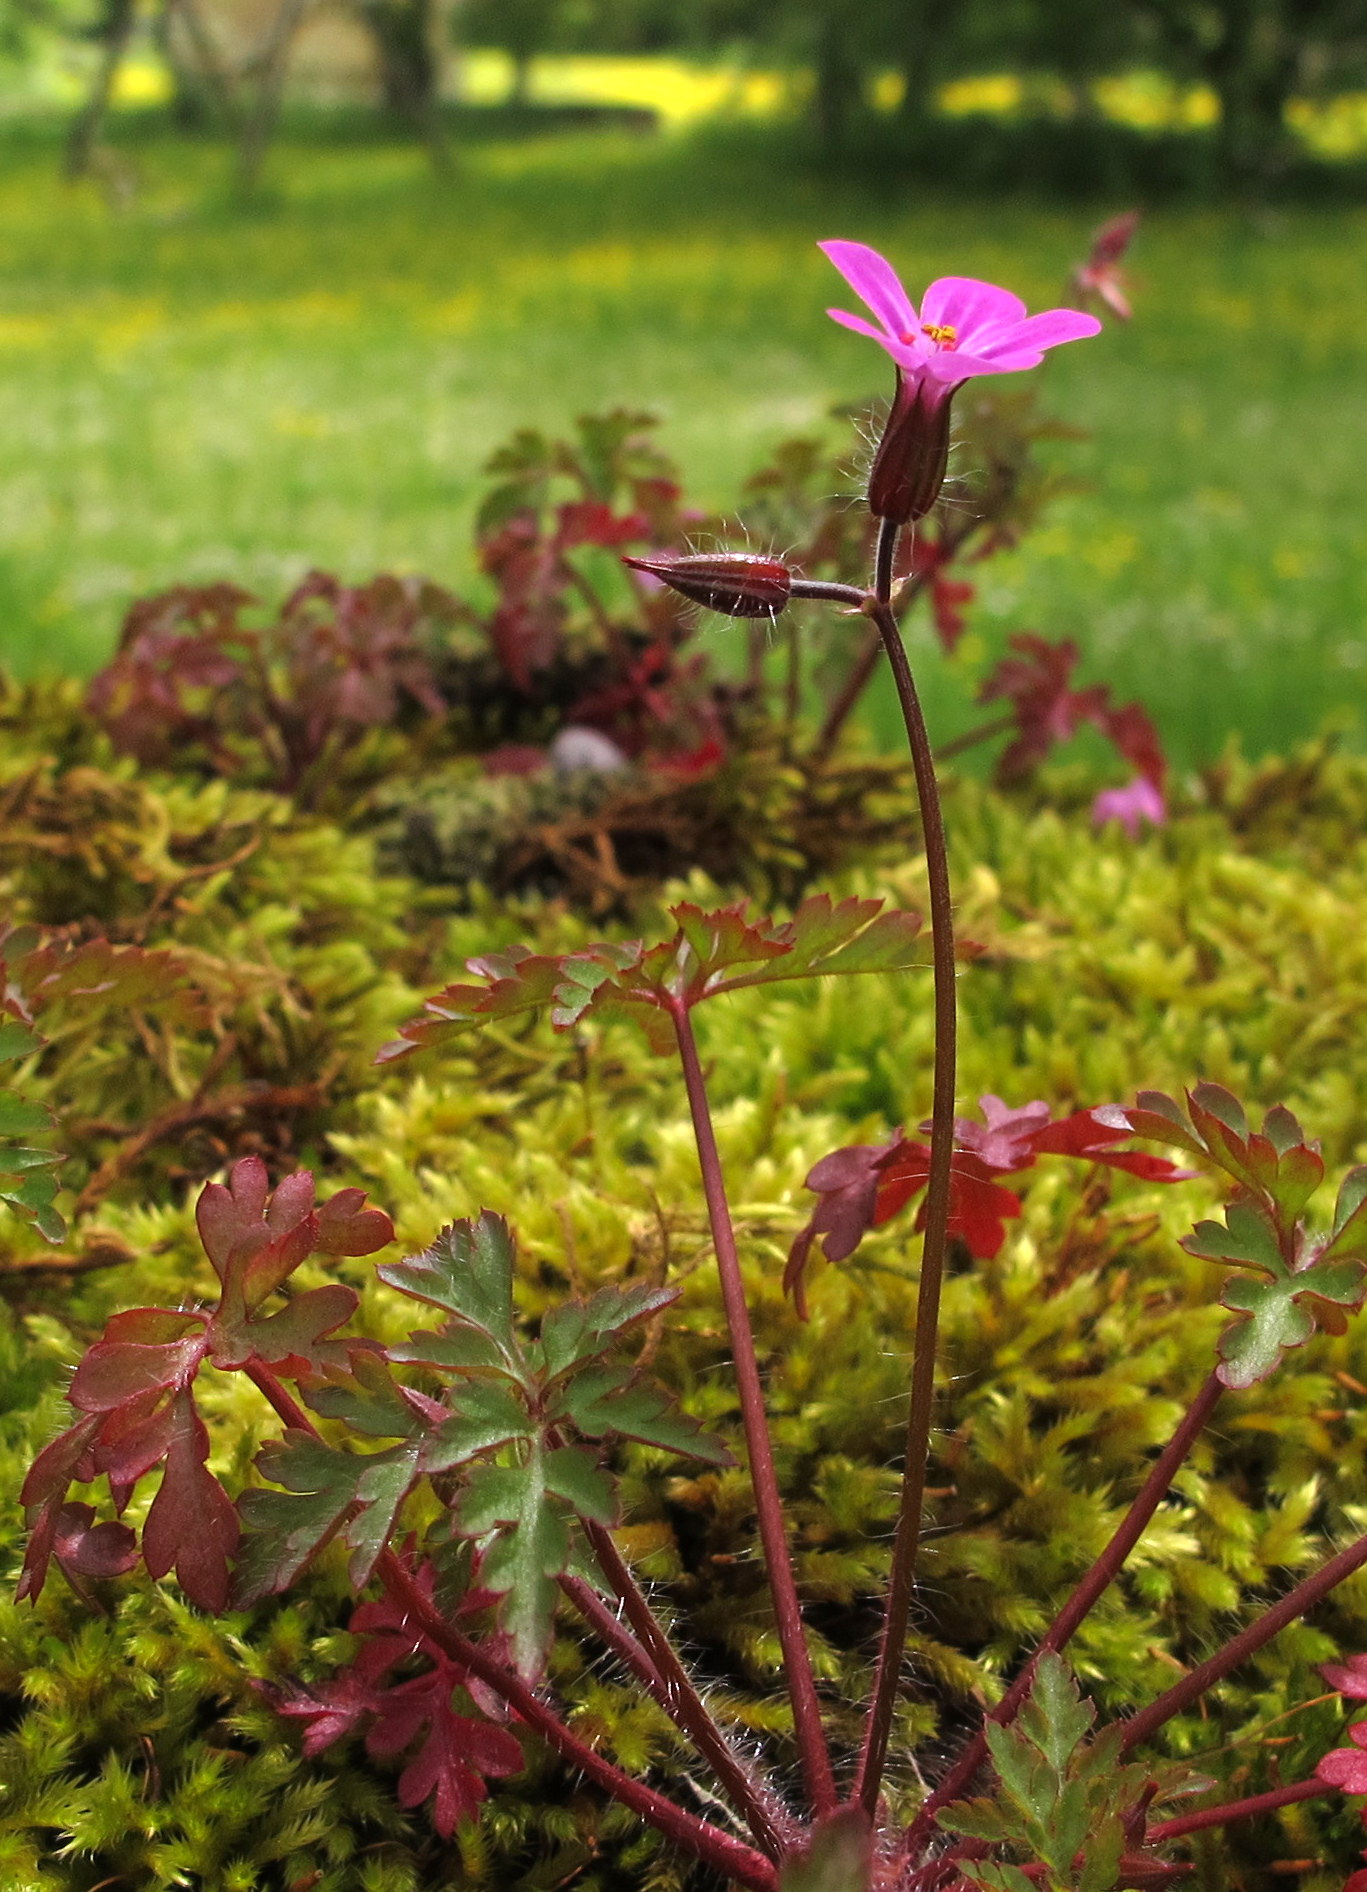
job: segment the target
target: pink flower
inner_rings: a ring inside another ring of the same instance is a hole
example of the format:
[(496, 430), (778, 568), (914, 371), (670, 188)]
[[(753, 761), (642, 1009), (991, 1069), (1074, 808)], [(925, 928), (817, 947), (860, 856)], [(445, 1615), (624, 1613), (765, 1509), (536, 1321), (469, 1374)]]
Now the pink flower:
[(878, 326), (840, 309), (826, 311), (835, 321), (880, 343), (905, 377), (916, 382), (923, 402), (937, 404), (968, 378), (991, 373), (1020, 371), (1038, 366), (1049, 347), (1099, 334), (1102, 325), (1094, 316), (1061, 308), (1029, 317), (1019, 297), (995, 285), (963, 277), (944, 277), (930, 284), (918, 313), (890, 264), (870, 246), (846, 241), (829, 241), (819, 246), (878, 320)]
[(1113, 820), (1120, 822), (1132, 839), (1137, 839), (1143, 823), (1159, 826), (1165, 823), (1167, 815), (1163, 794), (1157, 785), (1145, 775), (1138, 775), (1123, 788), (1106, 790), (1097, 795), (1093, 803), (1092, 820), (1098, 828)]
[(1125, 275), (1120, 265), (1138, 226), (1139, 212), (1131, 211), (1111, 219), (1094, 232), (1088, 259), (1073, 270), (1070, 280), (1084, 302), (1096, 300), (1122, 320), (1131, 320), (1132, 310), (1125, 292)]

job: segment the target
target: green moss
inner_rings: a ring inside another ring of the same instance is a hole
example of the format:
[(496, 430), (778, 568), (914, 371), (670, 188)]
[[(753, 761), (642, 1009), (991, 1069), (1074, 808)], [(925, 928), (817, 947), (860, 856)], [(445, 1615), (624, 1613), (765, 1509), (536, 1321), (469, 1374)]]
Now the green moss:
[[(676, 1077), (625, 1028), (558, 1037), (541, 1021), (467, 1040), (452, 1054), (372, 1071), (369, 1052), (470, 954), (520, 938), (560, 951), (604, 930), (558, 904), (496, 904), (474, 887), (452, 914), (404, 879), (374, 879), (368, 838), (297, 818), (273, 798), (146, 779), (68, 757), (38, 770), (90, 767), (161, 813), (173, 867), (243, 831), (251, 850), (160, 900), (167, 878), (138, 823), (108, 845), (127, 866), (111, 911), (212, 978), (250, 975), (219, 1026), (281, 1083), (333, 1056), (337, 1086), (301, 1146), (395, 1214), (404, 1247), (424, 1246), (443, 1222), (486, 1206), (508, 1214), (520, 1235), (522, 1304), (529, 1319), (568, 1286), (668, 1270), (685, 1292), (655, 1365), (707, 1424), (734, 1430), (735, 1416), (686, 1109)], [(1089, 1105), (1211, 1077), (1256, 1104), (1286, 1101), (1323, 1140), (1332, 1173), (1367, 1155), (1367, 1047), (1356, 1024), (1366, 970), (1367, 766), (1321, 754), (1260, 772), (1232, 760), (1166, 831), (1137, 842), (1089, 832), (1072, 777), (1054, 782), (1057, 807), (1029, 806), (961, 782), (948, 795), (963, 931), (983, 948), (960, 976), (966, 1035), (960, 1093)], [(668, 1855), (543, 1760), (498, 1791), (486, 1826), (446, 1846), (393, 1806), (390, 1781), (352, 1746), (310, 1763), (251, 1688), (251, 1677), (325, 1674), (347, 1650), (340, 1574), (326, 1558), (294, 1600), (219, 1624), (198, 1619), (166, 1586), (109, 1585), (98, 1617), (54, 1585), (37, 1610), (0, 1605), (0, 1873), (15, 1884), (80, 1892), (112, 1879), (136, 1886), (429, 1888), (682, 1883)], [(971, 1704), (988, 1698), (1103, 1541), (1213, 1357), (1215, 1273), (1175, 1243), (1213, 1198), (1201, 1181), (1164, 1189), (1046, 1159), (1025, 1181), (1025, 1211), (998, 1259), (957, 1272), (945, 1287), (943, 1388), (931, 1508), (891, 1793), (906, 1808), (920, 1793), (913, 1763), (954, 1741)], [(915, 976), (729, 999), (699, 1017), (769, 1383), (780, 1472), (792, 1503), (797, 1561), (838, 1740), (854, 1741), (894, 1503), (913, 1313), (916, 1241), (905, 1218), (871, 1238), (848, 1266), (818, 1273), (805, 1327), (779, 1292), (785, 1247), (808, 1210), (802, 1177), (828, 1148), (922, 1119), (929, 1106), (928, 982)], [(1078, 1671), (1108, 1714), (1142, 1703), (1213, 1646), (1259, 1594), (1274, 1593), (1367, 1518), (1367, 1326), (1316, 1340), (1267, 1386), (1229, 1397), (1125, 1576), (1076, 1639)], [(132, 1258), (100, 1273), (40, 1278), (24, 1270), (37, 1247), (16, 1223), (3, 1230), (17, 1310), (0, 1328), (0, 1545), (16, 1567), (22, 1468), (59, 1418), (61, 1370), (112, 1308), (208, 1291), (190, 1214), (194, 1181), (173, 1144), (128, 1170), (74, 1230), (73, 1253), (95, 1225)], [(624, 1458), (628, 1545), (694, 1654), (719, 1713), (739, 1727), (785, 1737), (777, 1639), (756, 1571), (745, 1482), (637, 1449)], [(1367, 1578), (1359, 1577), (1252, 1661), (1208, 1709), (1173, 1725), (1172, 1743), (1243, 1792), (1334, 1743), (1336, 1710), (1305, 1709), (1261, 1742), (1262, 1724), (1321, 1691), (1313, 1664), (1367, 1640)], [(36, 1074), (90, 1168), (118, 1139), (79, 1123), (122, 1100), (132, 1116), (198, 1080), (221, 1039), (174, 1031), (159, 1065), (133, 1020), (115, 1014), (61, 1028)], [(682, 1764), (667, 1730), (571, 1643), (557, 1675), (582, 1723), (629, 1767), (669, 1774)], [(1271, 1886), (1257, 1868), (1276, 1856), (1349, 1860), (1360, 1838), (1342, 1810), (1305, 1806), (1209, 1857), (1203, 1885)], [(216, 1468), (240, 1481), (268, 1416), (254, 1392), (231, 1381), (210, 1402)], [(923, 865), (914, 854), (846, 873), (840, 887), (923, 902)], [(376, 1335), (397, 1336), (403, 1309), (361, 1262), (340, 1262)], [(53, 887), (39, 854), (7, 857), (11, 909), (34, 912)]]

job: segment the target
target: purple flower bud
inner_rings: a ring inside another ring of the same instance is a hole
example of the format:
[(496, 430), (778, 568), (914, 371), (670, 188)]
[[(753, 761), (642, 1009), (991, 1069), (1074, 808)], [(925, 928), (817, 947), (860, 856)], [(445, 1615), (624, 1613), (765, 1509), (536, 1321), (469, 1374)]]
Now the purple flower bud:
[(921, 519), (933, 509), (943, 484), (948, 463), (950, 407), (954, 387), (909, 375), (899, 368), (897, 391), (874, 461), (869, 481), (868, 504), (874, 516), (901, 525)]
[(651, 559), (623, 557), (623, 564), (656, 578), (690, 600), (716, 612), (736, 618), (776, 617), (788, 603), (794, 578), (790, 568), (779, 560), (737, 551), (707, 554), (661, 555)]

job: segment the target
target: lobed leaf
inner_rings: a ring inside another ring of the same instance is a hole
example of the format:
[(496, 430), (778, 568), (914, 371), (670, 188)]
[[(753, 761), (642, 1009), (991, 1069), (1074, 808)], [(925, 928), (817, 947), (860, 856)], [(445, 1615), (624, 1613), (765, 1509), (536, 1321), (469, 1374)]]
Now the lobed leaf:
[(577, 1375), (564, 1387), (550, 1417), (566, 1417), (583, 1436), (596, 1439), (614, 1434), (722, 1467), (733, 1465), (735, 1460), (723, 1441), (708, 1433), (660, 1387), (652, 1383), (634, 1383), (629, 1369), (604, 1367)]
[(549, 1311), (542, 1322), (540, 1339), (546, 1374), (552, 1380), (602, 1357), (626, 1329), (650, 1318), (679, 1299), (680, 1289), (638, 1284), (629, 1288), (605, 1287), (585, 1302), (571, 1301)]
[(430, 1248), (401, 1262), (381, 1265), (376, 1271), (383, 1281), (412, 1297), (444, 1309), (458, 1322), (486, 1336), (504, 1367), (521, 1376), (520, 1354), (514, 1327), (513, 1300), (514, 1247), (506, 1220), (485, 1210), (476, 1221), (461, 1220), (443, 1229)]

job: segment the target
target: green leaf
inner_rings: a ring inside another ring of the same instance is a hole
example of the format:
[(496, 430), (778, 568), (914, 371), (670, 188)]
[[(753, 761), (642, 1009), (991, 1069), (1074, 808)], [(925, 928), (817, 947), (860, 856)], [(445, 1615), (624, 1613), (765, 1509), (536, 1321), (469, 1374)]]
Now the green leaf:
[(535, 1444), (523, 1465), (511, 1466), (479, 1465), (475, 1470), (457, 1508), (457, 1525), (467, 1536), (491, 1537), (480, 1566), (480, 1581), (485, 1587), (504, 1596), (499, 1618), (512, 1643), (513, 1659), (520, 1674), (532, 1680), (540, 1676), (552, 1631), (558, 1577), (566, 1570), (572, 1554), (571, 1535), (563, 1509), (547, 1490), (542, 1452)]
[(580, 1433), (593, 1439), (615, 1434), (719, 1466), (731, 1466), (735, 1461), (727, 1446), (679, 1408), (671, 1396), (653, 1382), (633, 1383), (629, 1369), (606, 1367), (578, 1375), (565, 1385), (552, 1412), (568, 1417)]
[(618, 1508), (613, 1480), (600, 1469), (591, 1455), (580, 1447), (564, 1446), (549, 1451), (544, 1458), (544, 1476), (547, 1489), (570, 1505), (577, 1516), (609, 1527), (617, 1521)]
[(525, 1405), (507, 1385), (496, 1382), (475, 1380), (460, 1389), (458, 1409), (427, 1434), (422, 1449), (423, 1470), (433, 1474), (452, 1469), (512, 1441), (532, 1437)]
[(1194, 1111), (1193, 1119), (1199, 1131), (1201, 1126), (1196, 1115), (1213, 1117), (1241, 1140), (1247, 1140), (1249, 1128), (1246, 1115), (1236, 1097), (1222, 1086), (1210, 1083), (1198, 1083), (1189, 1095)]
[(8, 1204), (15, 1213), (35, 1227), (48, 1243), (57, 1244), (64, 1240), (67, 1232), (66, 1221), (53, 1207), (60, 1186), (53, 1170), (65, 1159), (60, 1154), (12, 1146), (0, 1151), (0, 1200)]
[(353, 1462), (302, 1431), (292, 1430), (263, 1448), (257, 1461), (261, 1473), (286, 1489), (251, 1488), (240, 1495), (237, 1508), (246, 1530), (235, 1573), (234, 1606), (245, 1607), (287, 1588), (320, 1546), (335, 1532), (355, 1499), (355, 1480), (349, 1472)]
[(407, 1340), (387, 1349), (388, 1356), (394, 1363), (417, 1364), (471, 1378), (488, 1374), (521, 1380), (522, 1374), (511, 1370), (504, 1350), (489, 1333), (467, 1326), (452, 1325), (440, 1332), (421, 1330), (413, 1332)]
[(337, 1451), (304, 1432), (293, 1429), (258, 1453), (258, 1470), (282, 1491), (255, 1488), (242, 1494), (238, 1509), (249, 1533), (239, 1567), (235, 1593), (240, 1607), (287, 1587), (308, 1560), (354, 1510), (344, 1534), (353, 1551), (348, 1573), (357, 1588), (366, 1582), (392, 1531), (400, 1505), (418, 1476), (419, 1442), (411, 1442), (368, 1456)]
[(381, 1356), (359, 1349), (352, 1355), (350, 1381), (306, 1388), (306, 1402), (322, 1416), (342, 1421), (354, 1432), (370, 1437), (407, 1438), (420, 1423), (419, 1415), (403, 1395)]
[(1045, 1822), (1051, 1813), (1058, 1787), (1057, 1777), (1042, 1754), (1015, 1729), (988, 1722), (985, 1728), (990, 1752), (1002, 1786), (1019, 1808), (1038, 1822)]
[(41, 1048), (45, 1041), (27, 1026), (16, 1019), (6, 1017), (0, 1020), (0, 1064), (22, 1058)]
[(1092, 1821), (1085, 1847), (1083, 1868), (1077, 1883), (1077, 1892), (1112, 1892), (1118, 1880), (1120, 1863), (1125, 1847), (1125, 1833), (1121, 1818), (1115, 1813), (1108, 1813)]
[(1341, 1184), (1336, 1204), (1331, 1238), (1321, 1252), (1319, 1259), (1367, 1258), (1367, 1164), (1348, 1171)]
[(442, 1230), (432, 1247), (401, 1262), (380, 1265), (377, 1272), (382, 1280), (408, 1295), (444, 1309), (458, 1319), (488, 1336), (507, 1365), (521, 1374), (520, 1355), (515, 1333), (513, 1309), (514, 1248), (508, 1226), (503, 1218), (485, 1210), (476, 1221), (461, 1220)]
[(1205, 1259), (1233, 1262), (1241, 1266), (1254, 1267), (1273, 1277), (1286, 1276), (1287, 1270), (1276, 1231), (1263, 1211), (1249, 1201), (1236, 1201), (1226, 1209), (1226, 1224), (1204, 1219), (1180, 1244), (1188, 1253)]
[(553, 1379), (569, 1370), (599, 1358), (628, 1327), (645, 1320), (678, 1300), (680, 1290), (640, 1284), (627, 1288), (608, 1287), (593, 1295), (587, 1302), (569, 1302), (550, 1311), (543, 1320), (540, 1337), (548, 1377)]
[(45, 1106), (25, 1098), (12, 1090), (0, 1089), (0, 1136), (25, 1136), (51, 1128), (54, 1121), (51, 1111)]
[(846, 1806), (823, 1820), (815, 1828), (807, 1848), (787, 1858), (779, 1874), (779, 1892), (868, 1892), (873, 1882), (873, 1842), (871, 1825), (861, 1808)]
[(1094, 1720), (1095, 1712), (1090, 1702), (1083, 1702), (1068, 1663), (1055, 1652), (1048, 1651), (1040, 1658), (1028, 1700), (1016, 1722), (1020, 1732), (1041, 1751), (1059, 1776), (1064, 1775), (1076, 1750), (1085, 1739)]
[(348, 1564), (348, 1575), (355, 1590), (364, 1588), (395, 1527), (400, 1507), (417, 1479), (422, 1447), (414, 1441), (359, 1460), (362, 1469), (355, 1485), (355, 1497), (361, 1508), (344, 1529), (344, 1539), (354, 1550)]
[(995, 1844), (1007, 1844), (1017, 1837), (1017, 1823), (996, 1801), (982, 1797), (971, 1800), (955, 1802), (938, 1810), (936, 1821), (943, 1830), (966, 1837), (980, 1839)]
[(747, 986), (799, 978), (902, 971), (926, 964), (921, 915), (907, 911), (880, 912), (881, 901), (850, 898), (834, 906), (827, 895), (819, 894), (802, 901), (790, 921), (772, 930), (767, 937), (782, 948), (783, 954), (734, 977), (709, 980), (706, 996)]
[(1317, 1264), (1270, 1282), (1237, 1277), (1228, 1282), (1221, 1297), (1222, 1304), (1243, 1317), (1226, 1329), (1219, 1340), (1221, 1382), (1232, 1388), (1243, 1389), (1269, 1377), (1287, 1351), (1305, 1343), (1316, 1329), (1316, 1301), (1350, 1309), (1361, 1305), (1364, 1291), (1364, 1263), (1354, 1260)]

